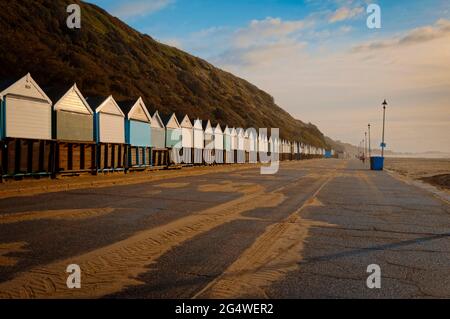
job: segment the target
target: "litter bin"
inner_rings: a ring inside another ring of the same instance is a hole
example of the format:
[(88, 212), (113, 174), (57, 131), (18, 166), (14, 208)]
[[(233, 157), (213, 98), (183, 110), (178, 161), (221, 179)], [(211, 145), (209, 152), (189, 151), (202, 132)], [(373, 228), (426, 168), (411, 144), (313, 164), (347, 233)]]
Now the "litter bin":
[(384, 157), (371, 157), (370, 162), (371, 166), (371, 170), (378, 171), (382, 171), (384, 168)]

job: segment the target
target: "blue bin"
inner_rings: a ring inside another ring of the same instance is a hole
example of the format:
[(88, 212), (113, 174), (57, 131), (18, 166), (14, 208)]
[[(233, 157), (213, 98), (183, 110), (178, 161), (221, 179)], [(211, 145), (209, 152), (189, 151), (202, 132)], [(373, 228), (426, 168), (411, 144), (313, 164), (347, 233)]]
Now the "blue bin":
[(378, 171), (382, 171), (384, 168), (384, 157), (371, 157), (370, 162), (371, 166), (371, 170)]

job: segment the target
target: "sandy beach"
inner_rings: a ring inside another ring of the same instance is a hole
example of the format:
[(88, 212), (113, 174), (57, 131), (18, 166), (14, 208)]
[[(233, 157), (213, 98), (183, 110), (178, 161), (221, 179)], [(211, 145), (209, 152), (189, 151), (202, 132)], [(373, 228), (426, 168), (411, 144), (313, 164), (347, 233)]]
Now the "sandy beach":
[(446, 190), (450, 190), (450, 159), (440, 159), (418, 158), (386, 158), (386, 162), (385, 165), (387, 169), (393, 171), (411, 179), (420, 180)]

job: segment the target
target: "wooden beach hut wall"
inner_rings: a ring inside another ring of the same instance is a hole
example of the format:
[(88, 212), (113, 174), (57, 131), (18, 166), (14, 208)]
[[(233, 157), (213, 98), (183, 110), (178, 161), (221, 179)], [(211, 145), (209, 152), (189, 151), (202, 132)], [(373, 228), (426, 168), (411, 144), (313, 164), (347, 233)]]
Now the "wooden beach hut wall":
[(118, 102), (118, 104), (125, 115), (125, 142), (129, 145), (128, 160), (129, 167), (132, 169), (144, 169), (151, 166), (151, 125), (152, 119), (142, 98), (138, 98), (138, 100)]
[(234, 163), (234, 152), (232, 149), (232, 137), (231, 135), (232, 131), (227, 125), (224, 130), (224, 161), (226, 164), (230, 164)]
[(205, 144), (204, 137), (204, 133), (203, 129), (202, 122), (199, 118), (194, 121), (194, 128), (193, 126), (194, 136), (194, 164), (198, 165), (203, 163), (203, 152)]
[(182, 132), (180, 124), (177, 119), (175, 112), (170, 115), (161, 115), (161, 119), (163, 120), (166, 130), (166, 147), (169, 151), (169, 163), (174, 164), (181, 164), (181, 159), (180, 152), (182, 148)]
[(251, 129), (247, 129), (246, 133), (248, 136), (248, 162), (251, 163), (257, 163), (258, 157), (258, 135), (255, 129), (253, 128), (249, 128)]
[(218, 164), (223, 164), (224, 162), (224, 136), (223, 131), (219, 123), (213, 126), (214, 136), (214, 155), (215, 163)]
[(160, 116), (158, 111), (156, 111), (152, 117), (151, 126), (151, 145), (152, 153), (151, 160), (152, 166), (156, 168), (160, 167), (164, 167), (168, 165), (169, 157), (169, 153), (166, 147), (166, 137), (165, 126)]
[(125, 116), (121, 109), (112, 96), (106, 97), (98, 97), (86, 98), (94, 113), (94, 136), (97, 143), (97, 171), (101, 172), (122, 171), (126, 169), (128, 165), (127, 160), (127, 147), (125, 141), (125, 126), (124, 124)]
[(0, 84), (0, 136), (1, 138), (0, 177), (5, 176), (47, 175), (54, 173), (55, 157), (55, 148), (52, 139), (52, 102), (50, 99), (33, 79), (29, 73), (18, 80), (6, 81)]
[(181, 162), (185, 164), (193, 164), (194, 137), (194, 127), (188, 115), (178, 115), (178, 120), (180, 124), (181, 128), (182, 140), (182, 153)]
[(237, 131), (237, 155), (236, 157), (237, 163), (242, 164), (246, 162), (245, 159), (246, 159), (245, 152), (245, 133), (244, 129), (240, 128), (239, 128), (235, 131)]
[(207, 121), (203, 121), (202, 125), (204, 133), (204, 153), (203, 155), (204, 159), (204, 163), (209, 164), (214, 164), (214, 158), (213, 153), (215, 145), (214, 140), (214, 131), (210, 121), (209, 120)]
[(232, 161), (232, 163), (236, 163), (237, 155), (238, 142), (237, 137), (237, 132), (235, 128), (233, 127), (234, 128), (230, 129), (231, 143)]
[(94, 113), (75, 83), (69, 90), (50, 90), (49, 95), (55, 103), (53, 108), (54, 110), (53, 136), (56, 140), (56, 172), (60, 174), (76, 174), (84, 172), (94, 173), (96, 168), (96, 144), (94, 138)]

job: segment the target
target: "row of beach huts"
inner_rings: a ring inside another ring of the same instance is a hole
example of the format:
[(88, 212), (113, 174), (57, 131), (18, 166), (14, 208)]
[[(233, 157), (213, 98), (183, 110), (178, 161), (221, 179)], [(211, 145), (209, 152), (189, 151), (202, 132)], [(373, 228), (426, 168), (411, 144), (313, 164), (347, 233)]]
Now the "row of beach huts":
[(284, 160), (295, 160), (324, 157), (334, 157), (336, 152), (303, 144), (299, 142), (283, 140), (251, 129), (224, 127), (219, 124), (213, 124), (208, 120), (197, 119), (192, 122), (188, 116), (178, 114), (164, 115), (156, 111), (151, 115), (142, 98), (132, 101), (117, 102), (113, 97), (84, 97), (76, 85), (61, 92), (50, 90), (46, 93), (28, 73), (22, 79), (0, 83), (0, 176), (2, 180), (8, 177), (37, 176), (47, 175), (91, 173), (155, 169), (178, 165), (230, 164), (268, 162), (270, 156)]

